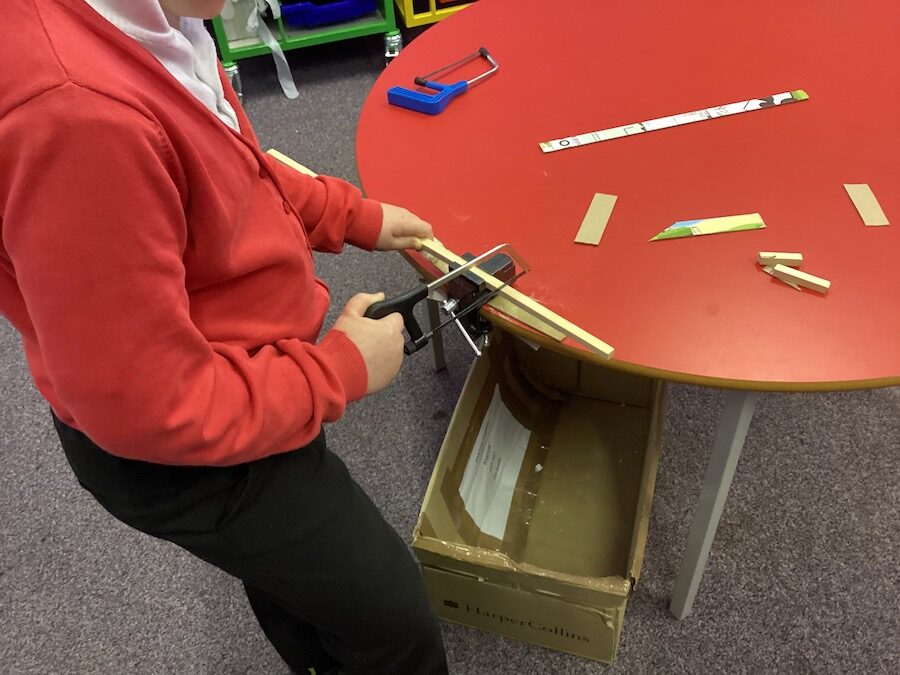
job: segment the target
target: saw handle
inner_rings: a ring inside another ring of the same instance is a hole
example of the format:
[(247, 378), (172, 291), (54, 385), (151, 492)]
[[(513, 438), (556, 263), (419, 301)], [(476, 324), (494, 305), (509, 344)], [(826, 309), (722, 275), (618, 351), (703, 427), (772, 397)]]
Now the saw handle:
[(468, 84), (465, 80), (450, 84), (445, 84), (416, 78), (415, 83), (421, 86), (432, 90), (436, 93), (431, 94), (398, 86), (391, 87), (387, 93), (390, 104), (425, 114), (436, 115), (443, 111), (454, 98), (468, 90)]
[(364, 317), (374, 319), (380, 319), (393, 313), (400, 313), (403, 319), (405, 329), (409, 337), (404, 346), (404, 353), (409, 355), (417, 351), (426, 345), (428, 341), (416, 320), (413, 311), (416, 304), (428, 296), (428, 290), (426, 285), (420, 284), (405, 294), (392, 298), (376, 302), (369, 306), (365, 312)]

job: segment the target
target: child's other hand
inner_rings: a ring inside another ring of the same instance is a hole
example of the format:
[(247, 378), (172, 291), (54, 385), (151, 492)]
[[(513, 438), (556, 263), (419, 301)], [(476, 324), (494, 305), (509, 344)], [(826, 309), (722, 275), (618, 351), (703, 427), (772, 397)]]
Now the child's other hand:
[(420, 248), (419, 240), (434, 237), (431, 225), (413, 214), (404, 208), (382, 202), (383, 216), (383, 224), (375, 246), (376, 250), (384, 251), (388, 250), (413, 249)]

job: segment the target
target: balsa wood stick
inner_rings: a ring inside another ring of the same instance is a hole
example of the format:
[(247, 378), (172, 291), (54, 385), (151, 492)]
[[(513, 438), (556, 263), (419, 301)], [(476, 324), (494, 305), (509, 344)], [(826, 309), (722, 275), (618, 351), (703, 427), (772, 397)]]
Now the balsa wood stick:
[[(512, 288), (507, 286), (491, 301), (495, 308), (546, 335), (556, 340), (561, 340), (566, 334), (607, 358), (611, 358), (614, 350), (610, 346), (551, 312), (538, 303)], [(447, 264), (464, 264), (465, 260), (451, 252), (436, 240), (420, 240), (422, 244), (422, 251)], [(298, 171), (314, 177), (316, 173), (272, 147), (267, 153), (284, 164)], [(474, 267), (472, 272), (483, 278), (492, 289), (502, 286), (502, 282)], [(577, 333), (564, 329), (564, 325), (573, 328)]]
[[(538, 318), (607, 359), (611, 358), (614, 353), (614, 348), (560, 316), (556, 314), (528, 296), (509, 286), (503, 286), (503, 282), (475, 267), (470, 271), (483, 280), (487, 286), (493, 290), (500, 289), (498, 294), (525, 312)], [(423, 239), (421, 243), (421, 251), (427, 253), (448, 264), (462, 265), (467, 261), (446, 248), (437, 239)]]
[(271, 156), (287, 166), (312, 177), (317, 177), (316, 173), (303, 165), (287, 156), (272, 147), (266, 152)]

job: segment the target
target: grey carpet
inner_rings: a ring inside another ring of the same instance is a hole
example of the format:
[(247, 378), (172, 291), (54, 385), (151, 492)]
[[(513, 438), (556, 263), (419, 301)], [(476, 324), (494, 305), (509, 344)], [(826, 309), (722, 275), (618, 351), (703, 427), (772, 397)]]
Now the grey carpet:
[[(453, 673), (900, 673), (900, 538), (897, 533), (900, 511), (900, 389), (814, 395), (767, 395), (759, 403), (692, 616), (679, 623), (666, 610), (722, 403), (720, 391), (681, 385), (671, 387), (663, 450), (642, 579), (629, 605), (618, 660), (610, 667), (459, 626), (445, 625), (445, 638)], [(146, 538), (111, 519), (77, 486), (58, 447), (46, 407), (30, 383), (15, 332), (0, 323), (0, 673), (287, 673), (286, 668), (262, 635), (236, 581), (170, 545)], [(330, 427), (329, 441), (399, 532), (409, 539), (437, 451), (472, 356), (460, 337), (448, 332), (449, 371), (435, 374), (426, 353), (409, 360), (391, 389), (351, 406), (345, 418)], [(264, 146), (275, 146), (317, 170), (355, 181), (354, 140), (358, 111), (382, 64), (380, 38), (368, 38), (291, 53), (290, 59), (302, 97), (292, 103), (281, 96), (270, 60), (261, 58), (242, 64), (246, 106)], [(331, 284), (336, 309), (357, 290), (401, 291), (416, 279), (397, 255), (349, 251), (341, 256), (318, 256), (320, 274)]]

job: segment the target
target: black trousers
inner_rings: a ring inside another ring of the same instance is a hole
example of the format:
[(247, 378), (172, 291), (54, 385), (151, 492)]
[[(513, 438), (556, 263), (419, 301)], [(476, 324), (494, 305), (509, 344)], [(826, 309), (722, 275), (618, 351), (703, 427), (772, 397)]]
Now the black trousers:
[(304, 448), (234, 467), (175, 467), (123, 459), (106, 453), (83, 434), (54, 418), (56, 428), (69, 463), (82, 486), (113, 516), (138, 530), (173, 543), (242, 580), (252, 608), (267, 637), (293, 671), (301, 673), (446, 673), (447, 669), (440, 629), (423, 587), (420, 573), (406, 546), (348, 472), (343, 462), (326, 448), (324, 434)]

